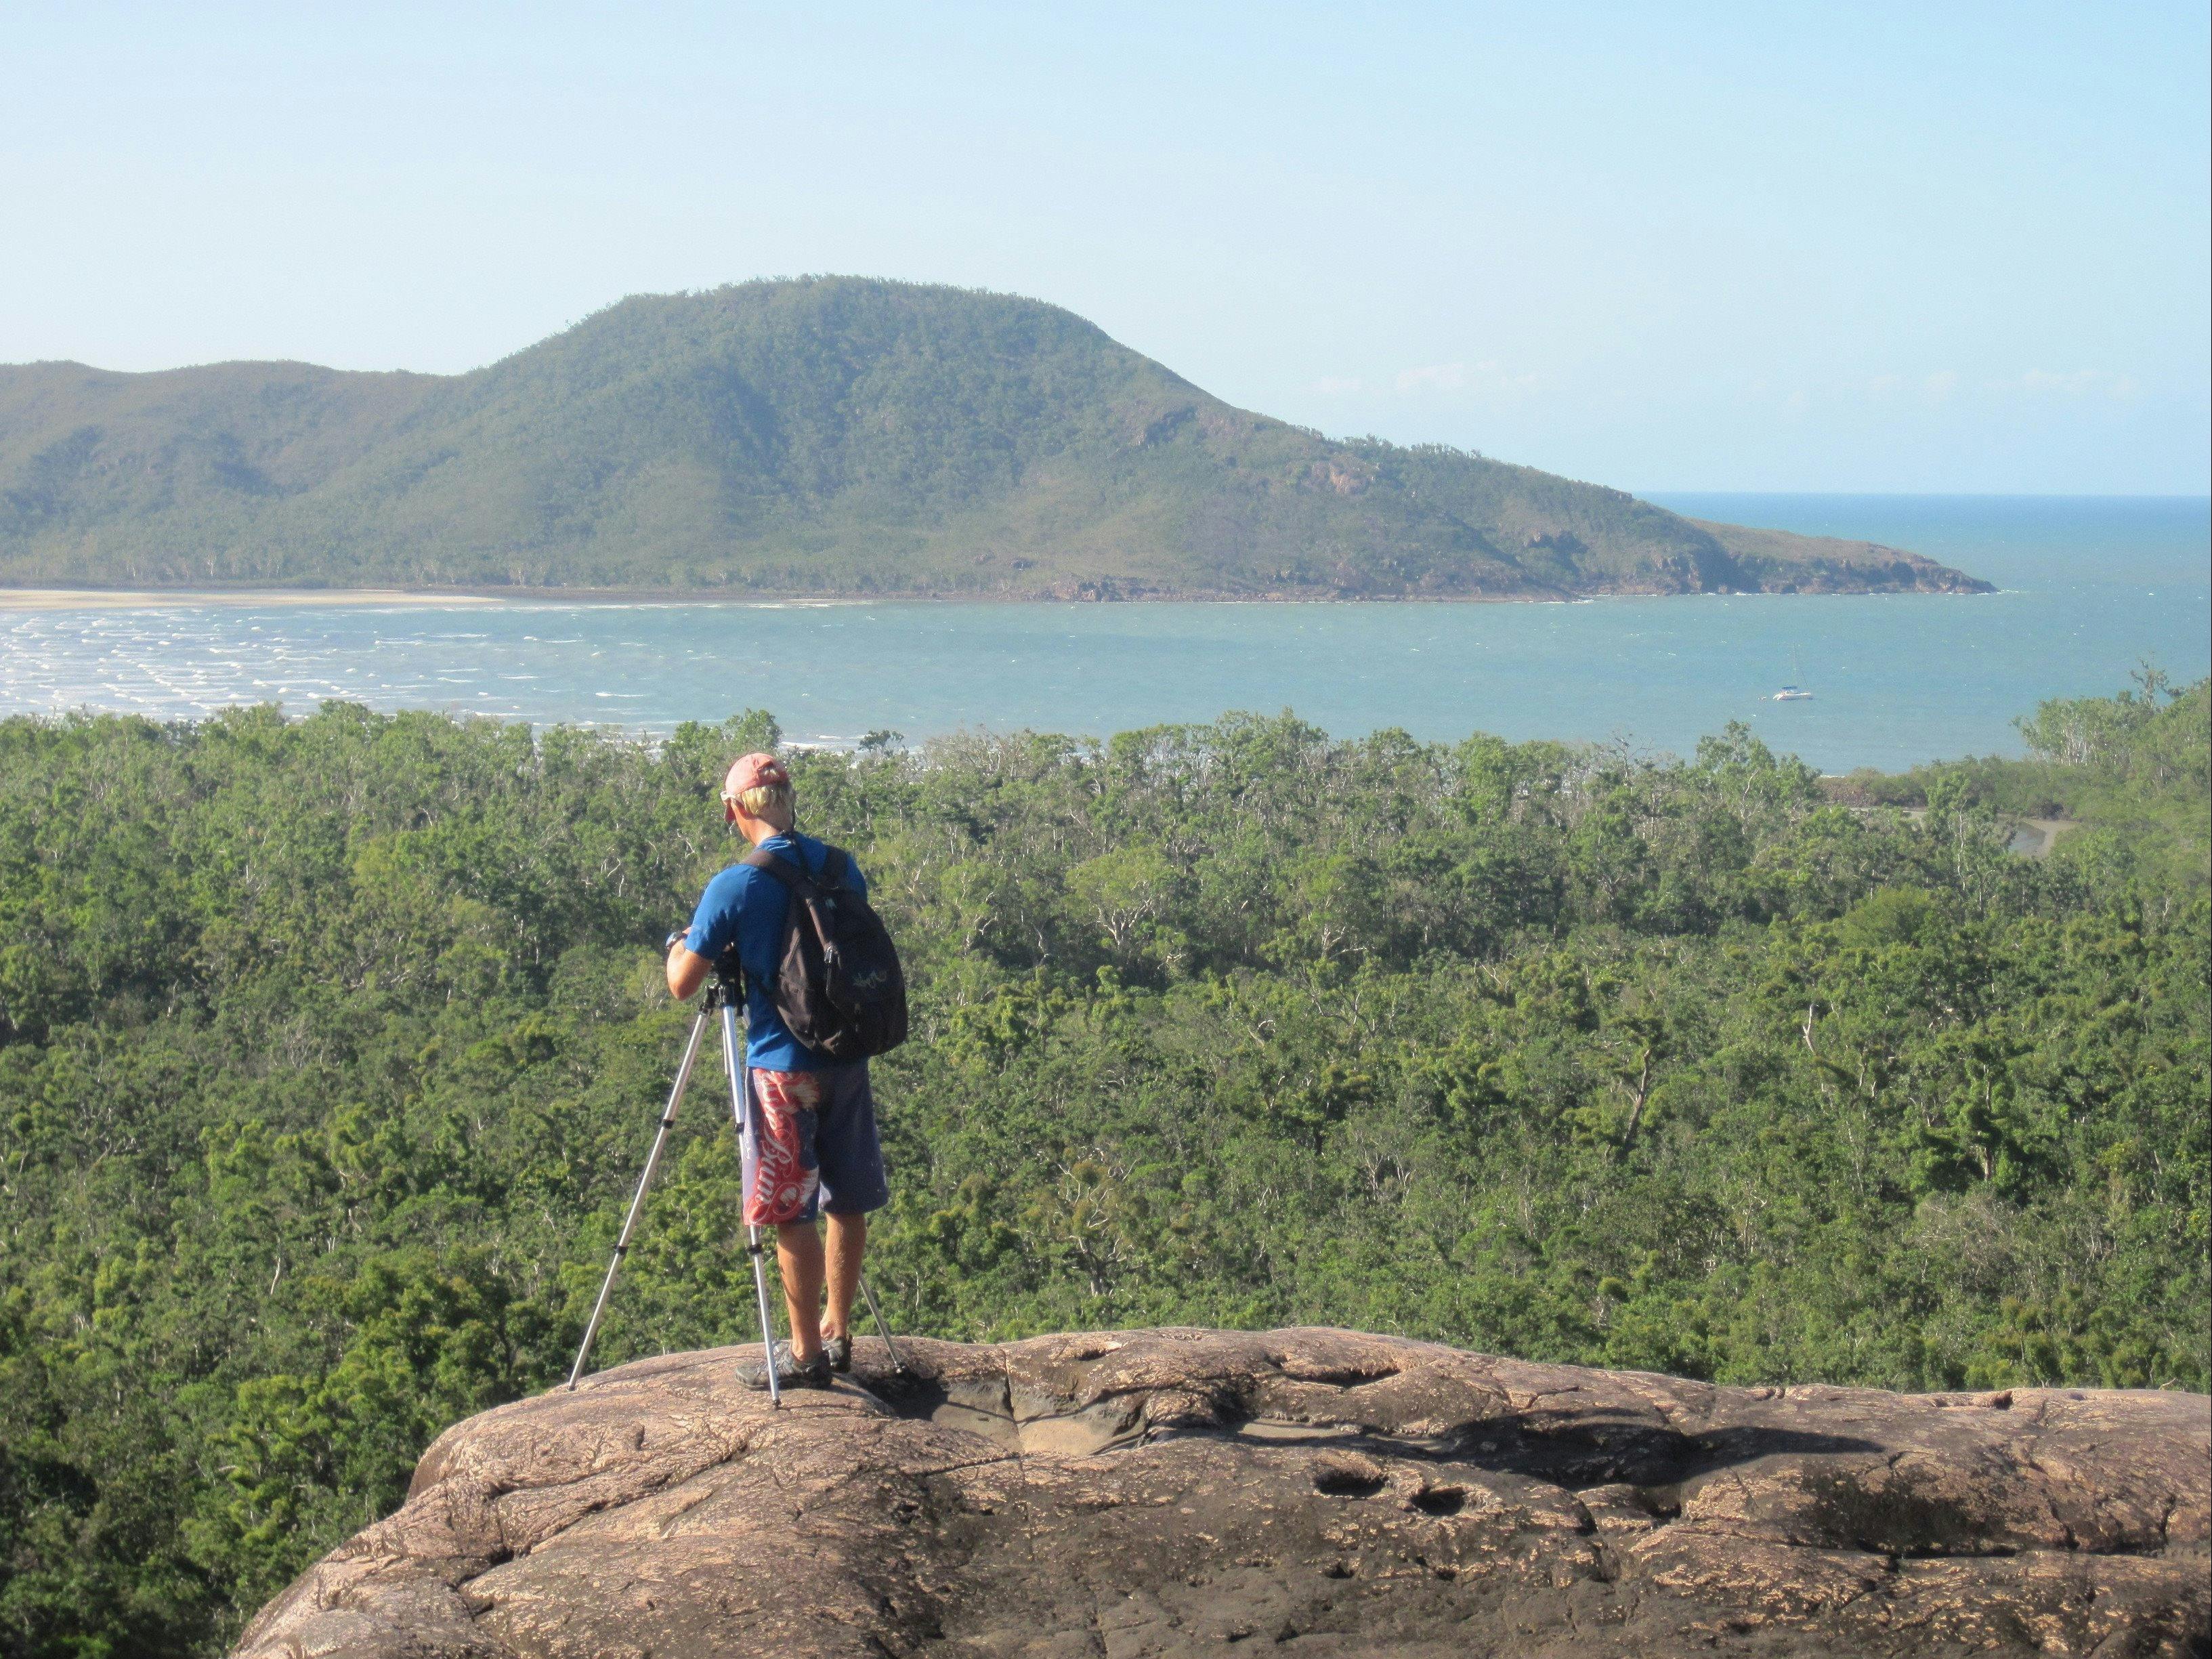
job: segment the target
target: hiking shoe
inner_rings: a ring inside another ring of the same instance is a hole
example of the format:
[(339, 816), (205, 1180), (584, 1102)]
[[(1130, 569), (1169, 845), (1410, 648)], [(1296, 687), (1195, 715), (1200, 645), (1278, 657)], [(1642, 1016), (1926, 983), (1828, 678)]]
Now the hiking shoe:
[[(795, 1358), (787, 1343), (779, 1340), (775, 1346), (775, 1382), (780, 1389), (826, 1389), (831, 1386), (831, 1366), (827, 1352), (818, 1353), (803, 1363)], [(737, 1378), (745, 1388), (764, 1391), (769, 1388), (768, 1364), (761, 1359), (741, 1364), (737, 1368)]]
[(832, 1371), (841, 1374), (850, 1372), (852, 1358), (852, 1338), (848, 1334), (823, 1338), (823, 1353)]

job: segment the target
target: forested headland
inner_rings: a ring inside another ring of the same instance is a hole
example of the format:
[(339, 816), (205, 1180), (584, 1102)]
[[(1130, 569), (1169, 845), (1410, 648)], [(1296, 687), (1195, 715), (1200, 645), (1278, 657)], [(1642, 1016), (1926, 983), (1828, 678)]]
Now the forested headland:
[[(871, 1273), (901, 1328), (971, 1339), (1108, 1325), (1335, 1323), (1520, 1355), (1753, 1382), (2207, 1386), (2208, 1147), (2208, 686), (2173, 695), (2154, 676), (2125, 696), (2048, 704), (2022, 725), (2033, 754), (1834, 787), (1733, 727), (1684, 760), (1545, 743), (1334, 740), (1285, 714), (1084, 740), (1022, 733), (794, 756), (804, 826), (854, 849), (909, 961), (915, 1039), (878, 1066), (895, 1201), (877, 1229)], [(775, 739), (766, 714), (684, 728), (664, 744), (334, 705), (296, 721), (264, 708), (172, 726), (114, 716), (0, 721), (0, 1653), (209, 1655), (303, 1565), (396, 1502), (421, 1448), (450, 1421), (562, 1377), (647, 1145), (689, 1016), (661, 988), (659, 942), (735, 848), (720, 828), (715, 787), (732, 754)], [(726, 1107), (707, 1088), (687, 1106), (596, 1360), (742, 1340), (750, 1330)], [(2008, 818), (2059, 812), (2078, 822), (2045, 859), (2008, 852)]]
[(0, 367), (0, 583), (30, 586), (389, 586), (895, 597), (1547, 599), (1606, 592), (1989, 591), (1986, 582), (1893, 547), (1689, 520), (1624, 493), (1443, 447), (1338, 440), (1228, 404), (1064, 309), (1012, 295), (847, 276), (744, 283), (705, 293), (634, 296), (499, 362), (461, 376), (341, 372), (297, 363), (235, 362), (126, 375), (65, 362)]

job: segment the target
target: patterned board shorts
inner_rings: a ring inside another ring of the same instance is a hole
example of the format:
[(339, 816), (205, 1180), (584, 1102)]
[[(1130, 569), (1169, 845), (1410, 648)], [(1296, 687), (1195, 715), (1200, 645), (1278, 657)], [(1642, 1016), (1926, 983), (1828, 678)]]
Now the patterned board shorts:
[(803, 1073), (750, 1069), (752, 1132), (744, 1139), (744, 1224), (763, 1226), (813, 1220), (822, 1208), (834, 1214), (860, 1213), (884, 1206), (889, 1198), (867, 1069), (864, 1062)]

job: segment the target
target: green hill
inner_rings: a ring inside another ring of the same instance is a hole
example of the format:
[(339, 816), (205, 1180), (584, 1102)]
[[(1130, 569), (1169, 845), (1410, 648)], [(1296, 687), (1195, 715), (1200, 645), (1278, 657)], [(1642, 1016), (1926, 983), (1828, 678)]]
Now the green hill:
[(1625, 494), (1443, 447), (1340, 441), (1227, 405), (1061, 308), (1005, 295), (851, 277), (755, 283), (697, 295), (633, 297), (499, 363), (459, 377), (339, 372), (292, 363), (233, 363), (131, 375), (61, 362), (0, 368), (0, 581), (25, 585), (373, 584), (1004, 597), (1432, 596), (1520, 598), (1730, 590), (1986, 590), (1974, 579), (1896, 549), (1692, 522)]

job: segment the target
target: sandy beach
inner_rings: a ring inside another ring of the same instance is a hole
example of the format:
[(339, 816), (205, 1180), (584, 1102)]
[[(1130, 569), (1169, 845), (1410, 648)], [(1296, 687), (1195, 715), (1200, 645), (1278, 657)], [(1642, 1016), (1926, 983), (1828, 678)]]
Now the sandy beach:
[(292, 606), (495, 605), (505, 602), (498, 598), (481, 594), (403, 590), (340, 588), (306, 589), (177, 589), (146, 590), (0, 589), (0, 611), (125, 610), (219, 606), (288, 607)]

